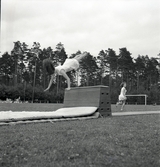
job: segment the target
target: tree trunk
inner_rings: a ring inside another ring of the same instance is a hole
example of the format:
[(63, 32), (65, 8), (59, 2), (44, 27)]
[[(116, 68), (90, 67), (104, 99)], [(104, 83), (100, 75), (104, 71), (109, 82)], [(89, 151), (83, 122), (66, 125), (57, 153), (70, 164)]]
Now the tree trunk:
[(36, 76), (36, 63), (35, 61), (35, 66), (34, 77), (33, 86), (32, 99), (32, 104), (34, 102), (34, 98), (35, 88)]
[(137, 72), (137, 94), (139, 91), (139, 72)]
[(17, 55), (13, 55), (15, 56), (15, 69), (14, 82), (14, 86), (17, 86)]
[(57, 95), (59, 91), (59, 75), (57, 75)]

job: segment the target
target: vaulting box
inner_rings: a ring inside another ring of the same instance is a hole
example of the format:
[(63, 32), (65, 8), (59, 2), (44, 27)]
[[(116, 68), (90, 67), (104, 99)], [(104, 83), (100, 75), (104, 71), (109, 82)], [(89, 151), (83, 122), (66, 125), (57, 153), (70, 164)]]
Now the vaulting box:
[(111, 109), (110, 98), (109, 87), (107, 86), (98, 85), (98, 86), (79, 87), (74, 87), (70, 89), (72, 90), (65, 90), (64, 103), (64, 107), (98, 107), (98, 113), (99, 111), (102, 116), (110, 116), (111, 114)]

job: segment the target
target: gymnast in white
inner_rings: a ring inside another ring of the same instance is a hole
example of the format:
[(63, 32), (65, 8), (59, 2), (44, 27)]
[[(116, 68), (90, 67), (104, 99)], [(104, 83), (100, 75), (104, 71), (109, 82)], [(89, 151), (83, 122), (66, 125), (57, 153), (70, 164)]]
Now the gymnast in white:
[(66, 79), (67, 83), (67, 88), (65, 89), (70, 90), (70, 79), (67, 74), (67, 72), (69, 72), (73, 70), (75, 70), (75, 71), (79, 68), (80, 64), (79, 64), (82, 60), (82, 59), (88, 55), (87, 51), (86, 53), (85, 51), (84, 53), (77, 55), (73, 58), (67, 58), (64, 63), (63, 65), (60, 65), (56, 67), (54, 67), (52, 60), (48, 58), (49, 59), (44, 59), (43, 62), (43, 67), (50, 76), (51, 74), (51, 78), (48, 86), (44, 91), (48, 91), (50, 88), (52, 84), (55, 77), (55, 75), (61, 75)]

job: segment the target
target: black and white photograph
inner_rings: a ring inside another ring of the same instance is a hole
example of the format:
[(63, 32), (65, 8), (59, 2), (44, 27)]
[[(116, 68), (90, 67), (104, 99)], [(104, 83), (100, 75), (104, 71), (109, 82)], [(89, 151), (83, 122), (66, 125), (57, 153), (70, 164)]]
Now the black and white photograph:
[(0, 167), (121, 167), (160, 167), (160, 0), (154, 0), (35, 0), (0, 0), (1, 18), (0, 55)]

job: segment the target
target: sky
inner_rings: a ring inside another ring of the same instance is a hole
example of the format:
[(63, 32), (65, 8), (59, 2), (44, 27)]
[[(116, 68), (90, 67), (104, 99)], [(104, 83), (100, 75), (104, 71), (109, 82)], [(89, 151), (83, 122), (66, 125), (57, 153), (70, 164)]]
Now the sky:
[(31, 49), (33, 42), (39, 42), (41, 45), (41, 49), (46, 48), (50, 46), (54, 50), (57, 44), (60, 42), (64, 45), (65, 50), (68, 56), (80, 50), (81, 52), (86, 51), (96, 57), (101, 50), (106, 50), (111, 47), (118, 55), (119, 53), (119, 48), (126, 47), (128, 51), (133, 55), (131, 55), (134, 59), (139, 55), (147, 55), (150, 57), (156, 57), (160, 51), (160, 0), (1, 0), (1, 42), (0, 47), (1, 55), (6, 51), (10, 53), (13, 48), (13, 42), (19, 41), (28, 44)]

